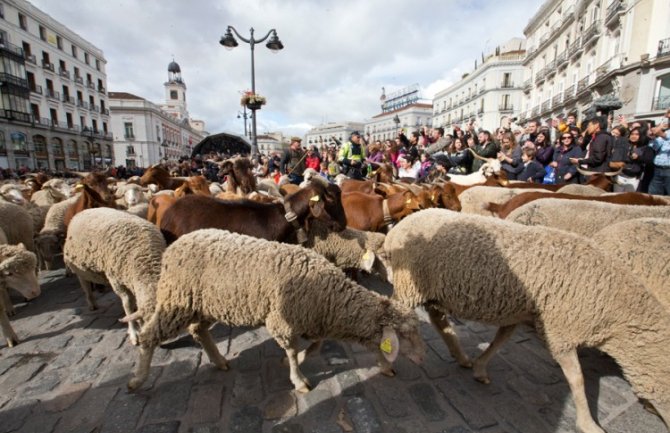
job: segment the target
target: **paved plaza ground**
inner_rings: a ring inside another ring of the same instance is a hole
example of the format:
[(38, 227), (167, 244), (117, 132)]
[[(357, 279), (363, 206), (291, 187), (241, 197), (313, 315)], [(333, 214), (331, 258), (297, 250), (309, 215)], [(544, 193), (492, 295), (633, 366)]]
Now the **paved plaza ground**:
[[(329, 340), (317, 355), (305, 361), (302, 370), (315, 387), (309, 394), (295, 394), (289, 381), (288, 367), (282, 364), (283, 353), (264, 328), (246, 329), (217, 326), (212, 330), (221, 351), (231, 362), (229, 372), (217, 371), (189, 335), (157, 349), (149, 380), (138, 393), (129, 394), (125, 386), (137, 356), (136, 349), (127, 342), (125, 327), (116, 321), (123, 313), (118, 299), (112, 292), (96, 293), (101, 309), (89, 312), (75, 278), (65, 278), (61, 270), (42, 274), (42, 296), (26, 305), (16, 298), (17, 314), (11, 321), (22, 342), (12, 349), (0, 345), (0, 432), (75, 433), (140, 432), (144, 433), (303, 432), (337, 433), (346, 432), (431, 433), (574, 432), (574, 406), (561, 371), (531, 329), (520, 329), (493, 359), (489, 370), (492, 384), (486, 386), (473, 380), (471, 371), (457, 366), (434, 329), (425, 320), (421, 327), (429, 349), (425, 362), (420, 367), (401, 357), (396, 363), (396, 378), (379, 376), (374, 355), (356, 345)], [(594, 350), (580, 351), (592, 413), (608, 433), (668, 433), (660, 419), (643, 409), (613, 360)], [(494, 336), (495, 328), (467, 322), (456, 325), (467, 353), (474, 355)], [(372, 278), (363, 278), (364, 285), (387, 294), (390, 286)]]

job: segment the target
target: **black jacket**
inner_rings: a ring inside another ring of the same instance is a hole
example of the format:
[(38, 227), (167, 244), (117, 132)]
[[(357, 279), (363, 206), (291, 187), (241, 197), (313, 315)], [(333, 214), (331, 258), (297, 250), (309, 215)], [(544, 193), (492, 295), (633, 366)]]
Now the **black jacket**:
[(588, 170), (603, 172), (611, 171), (609, 164), (614, 143), (613, 137), (608, 133), (600, 130), (590, 142), (588, 150), (588, 157), (580, 161), (580, 165), (583, 164), (587, 165)]
[(546, 173), (544, 167), (540, 162), (534, 160), (527, 163), (517, 177), (517, 180), (526, 182), (530, 181), (534, 183), (543, 183), (543, 180)]

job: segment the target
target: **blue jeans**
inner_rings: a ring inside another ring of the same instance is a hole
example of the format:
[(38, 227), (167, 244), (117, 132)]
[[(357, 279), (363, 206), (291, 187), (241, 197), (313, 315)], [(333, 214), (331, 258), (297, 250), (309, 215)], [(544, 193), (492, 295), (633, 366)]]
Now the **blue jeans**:
[(304, 179), (303, 176), (293, 173), (292, 173), (288, 175), (289, 179), (289, 182), (292, 184), (298, 185), (303, 182)]
[(654, 173), (649, 186), (648, 194), (661, 195), (670, 195), (670, 167), (664, 167), (654, 166)]

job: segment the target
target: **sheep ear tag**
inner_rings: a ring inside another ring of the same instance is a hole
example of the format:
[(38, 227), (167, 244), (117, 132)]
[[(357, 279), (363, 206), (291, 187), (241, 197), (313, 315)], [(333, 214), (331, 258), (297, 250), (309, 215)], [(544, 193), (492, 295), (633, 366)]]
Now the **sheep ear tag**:
[(405, 203), (408, 204), (412, 203), (411, 202), (411, 199), (407, 199)]
[(316, 195), (312, 197), (311, 196), (310, 201), (314, 202), (318, 202), (320, 199), (321, 198), (317, 195)]
[(379, 347), (384, 357), (388, 362), (393, 363), (396, 359), (399, 353), (399, 341), (396, 333), (394, 329), (390, 327), (384, 327), (381, 342)]
[(372, 269), (375, 259), (375, 255), (372, 251), (368, 250), (367, 250), (363, 256), (361, 262), (361, 269), (369, 273)]

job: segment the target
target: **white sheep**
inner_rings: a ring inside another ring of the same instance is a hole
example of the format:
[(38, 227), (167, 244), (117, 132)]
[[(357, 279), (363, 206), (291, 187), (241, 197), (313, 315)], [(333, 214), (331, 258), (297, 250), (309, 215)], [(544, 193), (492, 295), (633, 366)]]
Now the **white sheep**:
[[(221, 369), (227, 369), (227, 362), (219, 352), (208, 330), (211, 323), (218, 322), (235, 326), (265, 326), (281, 347), (286, 351), (290, 367), (290, 379), (299, 392), (309, 391), (309, 383), (298, 368), (299, 360), (297, 345), (300, 335), (316, 342), (329, 338), (355, 341), (377, 352), (382, 374), (393, 375), (391, 365), (400, 351), (418, 362), (426, 349), (418, 331), (418, 319), (415, 312), (362, 287), (345, 277), (344, 273), (318, 254), (299, 246), (279, 243), (214, 229), (193, 231), (181, 237), (165, 251), (158, 288), (155, 312), (143, 327), (140, 336), (140, 359), (135, 377), (128, 382), (129, 389), (137, 389), (147, 379), (154, 349), (160, 342), (173, 337), (186, 328), (203, 347), (211, 362)], [(306, 355), (319, 345), (315, 343), (302, 354)]]
[(118, 185), (115, 195), (117, 199), (117, 203), (127, 209), (132, 207), (138, 204), (148, 202), (148, 201), (144, 193), (146, 189), (139, 185), (131, 183), (126, 183)]
[(35, 251), (33, 239), (34, 231), (31, 214), (22, 206), (0, 200), (0, 227), (4, 232), (7, 238), (9, 244), (16, 244), (23, 243), (26, 248), (30, 251)]
[(555, 192), (561, 193), (577, 195), (592, 196), (598, 196), (602, 195), (606, 193), (606, 191), (600, 188), (591, 185), (573, 184), (569, 184), (562, 187)]
[(75, 203), (78, 199), (78, 194), (74, 196), (53, 205), (49, 209), (46, 215), (44, 225), (40, 232), (35, 236), (34, 241), (40, 269), (52, 270), (54, 266), (54, 257), (61, 254), (66, 232), (64, 221), (65, 214), (69, 206)]
[(10, 182), (0, 185), (0, 201), (4, 201), (10, 203), (16, 204), (17, 205), (24, 206), (27, 202), (26, 198), (24, 197), (23, 192), (29, 189), (27, 186), (19, 184), (13, 182)]
[(139, 217), (143, 219), (147, 219), (149, 204), (145, 202), (143, 202), (130, 207), (126, 210), (126, 212)]
[(12, 347), (19, 342), (18, 338), (11, 325), (6, 313), (13, 311), (7, 291), (10, 288), (14, 289), (27, 299), (32, 299), (36, 297), (40, 294), (40, 286), (35, 272), (36, 266), (36, 259), (35, 254), (27, 250), (24, 245), (19, 243), (18, 245), (0, 245), (0, 327), (9, 347)]
[[(670, 315), (627, 269), (622, 269), (592, 241), (564, 231), (542, 227), (530, 227), (481, 216), (460, 214), (446, 210), (432, 209), (410, 215), (388, 233), (384, 248), (389, 257), (394, 288), (393, 298), (410, 307), (423, 305), (457, 361), (464, 366), (473, 365), (476, 379), (488, 383), (486, 364), (501, 344), (511, 336), (516, 325), (528, 321), (532, 322), (566, 376), (575, 402), (578, 428), (585, 433), (604, 433), (591, 417), (585, 394), (577, 347), (596, 347), (611, 355), (618, 363), (638, 395), (649, 400), (667, 422), (670, 418), (670, 365), (667, 361), (670, 344)], [(446, 315), (500, 326), (494, 341), (472, 364), (462, 350)]]
[(639, 219), (632, 219), (607, 226), (597, 233), (592, 238), (602, 251), (620, 260), (625, 268), (641, 280), (650, 291), (666, 308), (670, 309), (670, 247), (670, 219), (654, 218), (641, 218)]
[[(91, 283), (105, 284), (109, 283), (116, 294), (121, 298), (124, 310), (127, 315), (139, 311), (147, 315), (153, 311), (155, 300), (155, 288), (160, 271), (161, 256), (166, 246), (164, 238), (156, 226), (145, 220), (122, 211), (109, 208), (97, 208), (85, 210), (76, 215), (69, 224), (64, 249), (64, 263), (76, 274), (86, 296), (87, 302), (91, 310), (98, 309), (91, 292)], [(129, 325), (129, 335), (132, 345), (137, 343), (138, 324), (133, 320)]]
[(653, 206), (623, 205), (592, 201), (545, 198), (533, 201), (517, 208), (508, 215), (506, 220), (526, 225), (539, 225), (556, 228), (586, 236), (590, 236), (609, 225), (629, 219), (649, 217), (670, 218), (670, 206)]
[(461, 206), (461, 212), (489, 216), (496, 216), (485, 207), (490, 203), (503, 204), (516, 195), (528, 192), (547, 192), (546, 190), (538, 189), (510, 188), (483, 186), (474, 186), (464, 191), (458, 196)]
[(385, 235), (381, 233), (370, 232), (347, 228), (339, 232), (334, 232), (319, 220), (314, 220), (311, 225), (308, 234), (308, 240), (304, 246), (310, 248), (324, 257), (340, 269), (360, 269), (370, 273), (374, 271), (385, 278), (386, 266), (386, 256), (383, 250)]
[(56, 203), (63, 201), (72, 196), (73, 190), (71, 186), (62, 179), (50, 179), (43, 184), (40, 190), (33, 193), (30, 199), (31, 202), (38, 206), (45, 206), (49, 207)]

